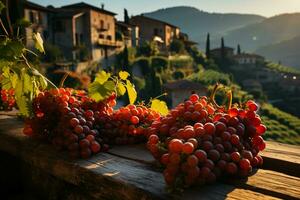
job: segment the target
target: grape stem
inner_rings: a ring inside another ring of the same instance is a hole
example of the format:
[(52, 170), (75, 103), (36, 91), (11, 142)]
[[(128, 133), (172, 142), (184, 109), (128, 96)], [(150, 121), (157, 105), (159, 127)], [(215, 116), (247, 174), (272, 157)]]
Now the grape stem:
[(69, 74), (67, 71), (62, 78), (60, 82), (59, 87), (62, 88), (64, 84), (65, 81), (69, 75)]

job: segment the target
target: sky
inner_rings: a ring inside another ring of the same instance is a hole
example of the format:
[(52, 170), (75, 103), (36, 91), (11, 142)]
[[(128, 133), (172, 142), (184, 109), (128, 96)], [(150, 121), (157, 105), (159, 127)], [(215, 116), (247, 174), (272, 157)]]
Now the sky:
[(300, 12), (300, 0), (28, 0), (45, 6), (51, 4), (57, 7), (68, 4), (76, 3), (82, 1), (99, 7), (102, 3), (105, 5), (105, 9), (109, 10), (118, 14), (117, 18), (122, 20), (123, 16), (123, 9), (127, 8), (129, 15), (135, 15), (140, 14), (146, 12), (150, 12), (162, 8), (185, 5), (186, 6), (192, 6), (204, 11), (212, 12), (229, 13), (238, 13), (257, 14), (268, 17), (283, 13)]

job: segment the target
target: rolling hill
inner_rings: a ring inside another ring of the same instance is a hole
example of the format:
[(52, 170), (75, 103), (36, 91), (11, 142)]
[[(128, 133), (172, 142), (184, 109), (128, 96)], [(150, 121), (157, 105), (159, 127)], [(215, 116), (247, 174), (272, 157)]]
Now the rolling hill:
[(288, 66), (292, 66), (297, 68), (300, 69), (300, 34), (299, 36), (292, 38), (294, 39), (287, 40), (274, 44), (262, 47), (256, 50), (256, 54), (257, 53), (264, 56), (273, 61), (276, 62), (280, 61), (283, 64)]
[(227, 32), (225, 39), (226, 43), (234, 46), (240, 43), (243, 49), (247, 51), (254, 51), (264, 46), (275, 44), (279, 43), (286, 40), (290, 40), (296, 36), (300, 35), (300, 13), (294, 13), (292, 14), (284, 14), (275, 16), (264, 20), (260, 22), (256, 23), (234, 30)]
[(201, 45), (199, 46), (203, 48), (206, 38), (207, 31), (211, 33), (212, 40), (217, 39), (215, 45), (219, 45), (219, 38), (227, 32), (241, 27), (246, 25), (260, 22), (266, 18), (258, 15), (240, 14), (232, 14), (212, 13), (201, 11), (193, 7), (181, 6), (178, 7), (174, 7), (162, 9), (152, 12), (148, 13), (144, 13), (145, 16), (151, 17), (157, 19), (162, 20), (180, 27), (182, 31), (188, 33), (190, 36), (190, 38), (196, 41)]

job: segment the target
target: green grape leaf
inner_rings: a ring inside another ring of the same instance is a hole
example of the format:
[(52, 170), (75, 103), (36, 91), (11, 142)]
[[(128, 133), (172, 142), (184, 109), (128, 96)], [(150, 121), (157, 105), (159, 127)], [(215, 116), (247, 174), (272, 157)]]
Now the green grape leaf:
[(97, 82), (101, 84), (103, 84), (111, 77), (110, 73), (107, 73), (103, 70), (98, 73), (97, 74), (95, 80), (95, 82)]
[(129, 101), (130, 104), (134, 104), (135, 101), (137, 97), (137, 93), (135, 89), (135, 86), (128, 80), (126, 80), (126, 87), (128, 95)]
[(33, 33), (33, 39), (35, 42), (35, 48), (41, 52), (41, 53), (45, 53), (43, 42), (43, 40), (40, 34), (41, 33), (36, 32), (38, 33)]
[(111, 95), (115, 90), (115, 85), (113, 81), (108, 81), (103, 84), (101, 84), (98, 82), (94, 82), (91, 84), (90, 84), (88, 88), (89, 96), (97, 102), (105, 99)]
[(161, 115), (166, 116), (168, 113), (169, 112), (166, 102), (156, 99), (153, 99), (151, 102), (151, 109), (160, 113)]
[(12, 88), (12, 86), (11, 82), (9, 78), (2, 78), (1, 82), (1, 86), (3, 90), (4, 89), (8, 90)]
[(5, 7), (5, 6), (1, 0), (0, 3), (0, 14), (2, 11)]
[(124, 95), (126, 92), (126, 88), (122, 82), (119, 82), (117, 85), (117, 95), (120, 96)]
[(6, 55), (12, 57), (19, 58), (21, 57), (23, 52), (25, 48), (21, 41), (10, 41), (7, 43), (8, 51), (7, 50)]
[(128, 72), (124, 71), (120, 71), (119, 73), (119, 77), (123, 80), (127, 80), (127, 79), (130, 75)]
[(23, 85), (24, 83), (23, 88), (23, 92), (26, 93), (32, 93), (34, 92), (33, 83), (32, 77), (25, 72), (23, 72)]
[(39, 83), (38, 86), (39, 84), (39, 89), (42, 90), (46, 89), (48, 85), (47, 82), (43, 76), (39, 75), (38, 78)]
[(30, 114), (29, 109), (28, 100), (25, 95), (23, 89), (23, 85), (24, 87), (23, 81), (18, 81), (15, 89), (15, 94), (16, 102), (18, 106), (20, 113), (25, 116), (29, 116)]
[(17, 84), (17, 83), (19, 80), (19, 79), (18, 75), (14, 73), (11, 77), (10, 81), (11, 79), (11, 84), (12, 88), (15, 88)]

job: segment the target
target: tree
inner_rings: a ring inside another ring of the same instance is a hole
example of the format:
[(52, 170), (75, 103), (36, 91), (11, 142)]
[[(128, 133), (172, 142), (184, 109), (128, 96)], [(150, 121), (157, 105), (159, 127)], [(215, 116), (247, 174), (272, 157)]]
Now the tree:
[(125, 47), (123, 51), (123, 69), (128, 72), (130, 73), (131, 71), (129, 67), (128, 51), (127, 45), (125, 45)]
[(210, 35), (208, 32), (207, 36), (206, 45), (206, 57), (209, 58), (210, 58)]
[(181, 40), (178, 40), (176, 39), (172, 41), (170, 45), (170, 51), (172, 52), (176, 52), (174, 53), (180, 54), (184, 53), (185, 49), (184, 44)]
[(127, 24), (129, 24), (129, 18), (127, 9), (124, 9), (124, 22)]
[(240, 55), (241, 53), (240, 43), (239, 45), (238, 43), (237, 50), (237, 54)]
[(225, 48), (224, 39), (222, 36), (221, 41), (221, 58), (223, 61), (226, 56), (225, 53), (226, 55)]

